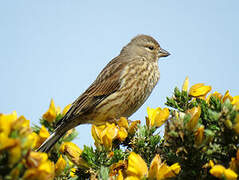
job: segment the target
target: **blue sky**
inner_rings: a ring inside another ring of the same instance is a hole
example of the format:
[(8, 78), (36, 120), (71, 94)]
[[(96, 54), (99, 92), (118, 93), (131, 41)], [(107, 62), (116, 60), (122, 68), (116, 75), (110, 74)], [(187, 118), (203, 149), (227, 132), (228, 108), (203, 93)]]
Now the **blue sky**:
[[(238, 21), (239, 15), (239, 1), (233, 0), (229, 1), (221, 0), (202, 0), (198, 1), (184, 0), (163, 0), (101, 1), (57, 0), (47, 1), (14, 0), (0, 2), (0, 80), (1, 84), (0, 99), (0, 112), (9, 113), (16, 109), (18, 115), (23, 115), (33, 123), (37, 123), (40, 117), (48, 108), (51, 97), (55, 100), (56, 105), (63, 107), (76, 99), (94, 80), (103, 67), (113, 58), (118, 55), (122, 47), (128, 43), (137, 34), (149, 34), (159, 41), (162, 47), (170, 52), (171, 56), (160, 60), (159, 65), (161, 76), (160, 81), (147, 101), (130, 119), (134, 120), (139, 119), (144, 122), (147, 106), (154, 107), (164, 107), (166, 96), (170, 96), (175, 86), (181, 86), (186, 76), (189, 76), (190, 84), (202, 82), (212, 86), (214, 91), (216, 90), (223, 93), (228, 89), (233, 96), (239, 95), (238, 73), (239, 61), (238, 49), (239, 35), (239, 25)], [(76, 141), (80, 146), (93, 144), (90, 132), (90, 125), (84, 125), (78, 128), (79, 136)]]

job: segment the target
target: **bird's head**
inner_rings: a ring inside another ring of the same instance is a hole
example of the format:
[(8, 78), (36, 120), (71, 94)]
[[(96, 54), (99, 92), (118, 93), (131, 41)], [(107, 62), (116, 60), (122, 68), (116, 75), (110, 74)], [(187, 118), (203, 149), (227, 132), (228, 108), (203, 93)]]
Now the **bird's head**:
[(159, 43), (153, 38), (151, 36), (145, 35), (139, 35), (135, 37), (122, 49), (121, 53), (125, 53), (130, 56), (133, 57), (138, 56), (145, 57), (147, 60), (156, 61), (161, 57), (166, 57), (170, 55), (170, 53), (160, 47)]

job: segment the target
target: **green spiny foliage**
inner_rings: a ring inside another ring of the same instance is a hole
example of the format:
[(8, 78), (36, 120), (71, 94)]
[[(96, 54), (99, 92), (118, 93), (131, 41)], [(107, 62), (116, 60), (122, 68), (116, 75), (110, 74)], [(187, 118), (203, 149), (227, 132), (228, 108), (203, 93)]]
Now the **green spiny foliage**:
[[(171, 117), (167, 123), (165, 129), (165, 134), (163, 143), (161, 145), (161, 156), (171, 164), (176, 162), (180, 163), (182, 170), (178, 179), (196, 179), (200, 177), (204, 179), (214, 179), (207, 169), (203, 167), (211, 160), (224, 166), (228, 167), (232, 157), (236, 154), (239, 145), (238, 136), (233, 130), (232, 125), (235, 121), (236, 116), (238, 113), (228, 98), (224, 101), (214, 96), (210, 97), (206, 100), (202, 98), (192, 98), (184, 91), (180, 91), (176, 87), (172, 98), (167, 98), (166, 106), (176, 109), (171, 111)], [(190, 109), (199, 106), (201, 110), (200, 116), (197, 124), (194, 129), (188, 130), (187, 125), (191, 118), (190, 113), (189, 114)], [(203, 140), (200, 145), (196, 144), (196, 135), (197, 131), (200, 126), (204, 128), (203, 136)]]

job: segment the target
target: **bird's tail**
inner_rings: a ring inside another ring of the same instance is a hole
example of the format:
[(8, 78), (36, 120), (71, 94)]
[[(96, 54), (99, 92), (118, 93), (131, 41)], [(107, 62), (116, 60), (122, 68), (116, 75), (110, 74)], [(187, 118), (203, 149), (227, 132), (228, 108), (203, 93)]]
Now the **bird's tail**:
[(46, 140), (44, 142), (37, 150), (37, 151), (44, 152), (48, 152), (55, 144), (55, 143), (66, 133), (61, 131), (61, 133), (58, 131), (56, 131), (52, 133), (50, 137)]

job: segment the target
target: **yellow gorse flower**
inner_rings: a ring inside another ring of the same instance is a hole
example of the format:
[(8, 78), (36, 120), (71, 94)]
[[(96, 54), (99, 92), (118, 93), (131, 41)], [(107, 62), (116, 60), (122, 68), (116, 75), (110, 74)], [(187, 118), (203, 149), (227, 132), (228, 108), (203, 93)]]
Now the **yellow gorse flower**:
[(61, 154), (57, 161), (55, 165), (55, 171), (57, 175), (60, 175), (64, 170), (66, 166), (66, 164), (67, 164), (65, 160), (62, 156)]
[(232, 101), (231, 104), (233, 104), (236, 108), (237, 112), (239, 109), (239, 96), (234, 96)]
[(188, 76), (187, 76), (184, 81), (182, 88), (182, 90), (188, 92), (189, 80)]
[(209, 162), (209, 166), (212, 167), (214, 166), (214, 163), (211, 159)]
[(12, 111), (14, 112), (11, 114), (0, 114), (0, 133), (4, 133), (7, 137), (10, 134), (12, 126), (12, 123), (17, 120), (17, 115), (16, 111)]
[(204, 127), (202, 124), (197, 130), (195, 133), (195, 142), (197, 146), (198, 144), (198, 146), (202, 144), (204, 137)]
[(7, 152), (7, 159), (6, 166), (13, 167), (11, 174), (12, 174), (11, 178), (18, 178), (19, 173), (19, 167), (15, 164), (20, 163), (24, 150), (26, 153), (31, 147), (32, 140), (27, 137), (31, 134), (31, 130), (29, 126), (29, 120), (28, 120), (23, 116), (19, 116), (21, 117), (17, 118), (17, 114), (14, 110), (14, 112), (10, 114), (0, 114), (0, 155), (3, 151)]
[(12, 130), (16, 130), (19, 131), (19, 135), (21, 136), (25, 136), (29, 134), (30, 133), (31, 133), (30, 125), (30, 121), (25, 118), (24, 116), (20, 116), (19, 118), (12, 123)]
[(118, 120), (120, 121), (117, 121), (118, 126), (120, 127), (124, 127), (126, 129), (130, 128), (129, 127), (129, 125), (128, 120), (124, 117), (122, 117)]
[(110, 124), (111, 123), (106, 123), (106, 127), (104, 129), (102, 133), (103, 137), (102, 138), (105, 136), (109, 136), (107, 137), (113, 139), (117, 136), (118, 130), (118, 129), (114, 123)]
[(16, 139), (10, 138), (4, 133), (0, 133), (0, 151), (10, 148), (14, 147), (15, 146), (18, 144), (18, 140)]
[(36, 138), (34, 134), (32, 134), (33, 136), (34, 139), (35, 137), (36, 145), (34, 148), (36, 148), (40, 147), (40, 146), (50, 135), (50, 134), (46, 128), (45, 126), (42, 126), (37, 137)]
[(96, 147), (97, 146), (101, 144), (102, 144), (102, 133), (105, 127), (105, 125), (98, 126), (94, 125), (92, 125), (91, 132), (93, 138), (95, 142)]
[(48, 157), (46, 153), (34, 152), (30, 152), (28, 156), (26, 158), (26, 165), (27, 169), (24, 174), (23, 177), (24, 180), (50, 180), (54, 179), (55, 173), (55, 168), (54, 163), (49, 160), (48, 161)]
[(75, 158), (75, 159), (79, 158), (82, 152), (82, 150), (75, 144), (71, 142), (66, 142), (62, 144), (60, 148), (60, 151), (63, 153), (67, 153), (65, 154), (69, 155), (70, 159)]
[(238, 176), (234, 171), (230, 169), (226, 169), (224, 166), (220, 165), (216, 165), (212, 167), (209, 172), (214, 176), (218, 178), (222, 178), (224, 177), (228, 180), (236, 180)]
[(16, 140), (17, 143), (16, 143), (14, 147), (13, 147), (8, 150), (9, 156), (8, 163), (11, 165), (13, 165), (19, 161), (21, 157), (22, 152), (20, 142), (19, 140)]
[(236, 180), (238, 176), (234, 171), (230, 169), (226, 169), (224, 172), (224, 175), (227, 180)]
[(130, 125), (128, 130), (128, 134), (133, 134), (137, 131), (138, 127), (138, 125), (142, 122), (139, 120), (135, 120), (137, 121), (133, 121)]
[(135, 176), (128, 176), (130, 177), (126, 177), (125, 180), (141, 180), (141, 179)]
[(14, 110), (14, 112), (10, 114), (0, 114), (0, 133), (4, 133), (7, 136), (9, 136), (11, 132), (11, 131), (15, 130), (18, 131), (20, 136), (25, 136), (32, 132), (31, 131), (29, 124), (30, 124), (30, 121), (25, 118), (24, 116), (19, 116), (21, 117), (17, 118), (17, 114)]
[(148, 117), (146, 117), (146, 123), (148, 127), (154, 127), (152, 126), (159, 127), (168, 119), (169, 115), (169, 109), (167, 108), (162, 109), (159, 107), (155, 109), (151, 108), (148, 107), (147, 110)]
[(158, 174), (161, 164), (161, 159), (159, 155), (157, 154), (152, 161), (150, 166), (149, 173), (149, 174), (148, 178), (151, 180), (152, 178), (152, 180), (157, 178)]
[(201, 110), (200, 106), (196, 107), (192, 107), (194, 108), (188, 110), (187, 113), (189, 113), (191, 117), (191, 119), (190, 119), (188, 123), (187, 121), (187, 128), (192, 131), (193, 130), (195, 129), (198, 124), (199, 119), (201, 114)]
[(224, 102), (228, 99), (229, 99), (231, 103), (233, 101), (233, 97), (230, 95), (228, 89), (222, 98), (223, 103)]
[(65, 106), (61, 113), (63, 116), (65, 115), (70, 108), (71, 106), (71, 104), (67, 104), (69, 105)]
[(48, 111), (47, 109), (47, 112), (44, 113), (43, 116), (44, 119), (49, 122), (53, 122), (56, 118), (57, 114), (61, 113), (60, 112), (60, 107), (57, 107), (56, 109), (54, 101), (52, 98), (50, 104)]
[[(27, 135), (27, 140), (24, 145), (26, 147), (31, 147), (29, 148), (34, 149), (40, 146), (40, 143), (39, 141), (38, 143), (39, 139), (38, 134), (37, 134), (34, 132), (31, 133)], [(39, 145), (36, 144), (38, 144), (39, 142)]]
[(117, 138), (118, 139), (121, 141), (123, 141), (127, 138), (128, 134), (127, 130), (123, 127), (121, 127), (118, 129)]
[(40, 138), (44, 139), (44, 142), (50, 135), (50, 134), (46, 128), (44, 127), (46, 126), (42, 126), (39, 133)]
[(37, 167), (41, 164), (40, 163), (47, 161), (48, 157), (49, 156), (45, 153), (31, 151), (27, 157), (26, 158), (26, 164), (27, 168)]
[(111, 150), (112, 146), (112, 142), (116, 137), (118, 133), (118, 129), (113, 122), (112, 124), (106, 123), (106, 125), (98, 126), (92, 125), (92, 135), (95, 141), (96, 145), (96, 146), (103, 145), (107, 150)]
[[(59, 113), (60, 115), (61, 108), (58, 106), (56, 107), (53, 99), (51, 99), (50, 105), (48, 110), (46, 110), (48, 111), (44, 113), (42, 117), (44, 118), (42, 119), (44, 119), (50, 123), (54, 121), (55, 121), (56, 118)], [(61, 113), (63, 117), (65, 115), (70, 108), (71, 106), (71, 104), (67, 104), (69, 105), (65, 106)]]
[(179, 164), (177, 163), (174, 164), (170, 166), (166, 165), (168, 164), (163, 163), (160, 168), (157, 176), (157, 180), (162, 180), (170, 178), (176, 177), (177, 173), (178, 175), (181, 170), (181, 168)]
[(108, 123), (105, 124), (100, 126), (92, 125), (91, 134), (92, 132), (92, 137), (94, 138), (95, 144), (98, 148), (99, 145), (103, 145), (108, 151), (112, 149), (112, 143), (114, 139), (119, 139), (120, 141), (124, 141), (127, 137), (128, 136), (128, 132), (127, 129), (130, 130), (131, 128), (132, 127), (128, 127), (128, 122), (126, 118), (120, 118), (119, 122), (117, 122), (118, 126), (116, 126), (113, 122), (112, 124)]
[(190, 88), (189, 92), (189, 96), (190, 95), (194, 97), (204, 97), (208, 94), (207, 93), (211, 91), (211, 86), (205, 86), (204, 83), (199, 83), (194, 85)]
[(169, 166), (165, 163), (161, 163), (161, 159), (159, 155), (157, 154), (152, 161), (150, 167), (149, 172), (145, 162), (141, 157), (141, 156), (133, 152), (131, 152), (128, 158), (128, 166), (127, 171), (128, 179), (141, 179), (147, 177), (151, 180), (155, 179), (159, 180), (163, 180), (169, 178), (175, 177), (181, 170), (181, 168), (179, 164), (178, 163), (172, 164), (174, 165)]
[(60, 148), (60, 151), (64, 154), (75, 164), (79, 166), (85, 168), (83, 167), (88, 167), (87, 163), (81, 158), (82, 150), (75, 144), (71, 142), (66, 142), (62, 144)]
[(163, 180), (165, 179), (174, 177), (180, 172), (181, 168), (179, 164), (178, 163), (172, 164), (174, 165), (169, 166), (165, 163), (162, 163), (161, 160), (160, 156), (157, 154), (152, 161), (150, 166), (149, 173), (148, 179), (149, 178), (151, 180), (157, 179), (158, 180)]
[(106, 127), (103, 131), (101, 136), (102, 138), (102, 143), (107, 150), (111, 150), (112, 148), (112, 142), (116, 137), (118, 133), (118, 129), (113, 122), (112, 124), (106, 123)]
[(148, 170), (147, 166), (145, 162), (141, 157), (141, 156), (133, 152), (131, 152), (128, 158), (128, 162), (127, 175), (130, 176), (131, 176), (141, 179), (148, 176)]

